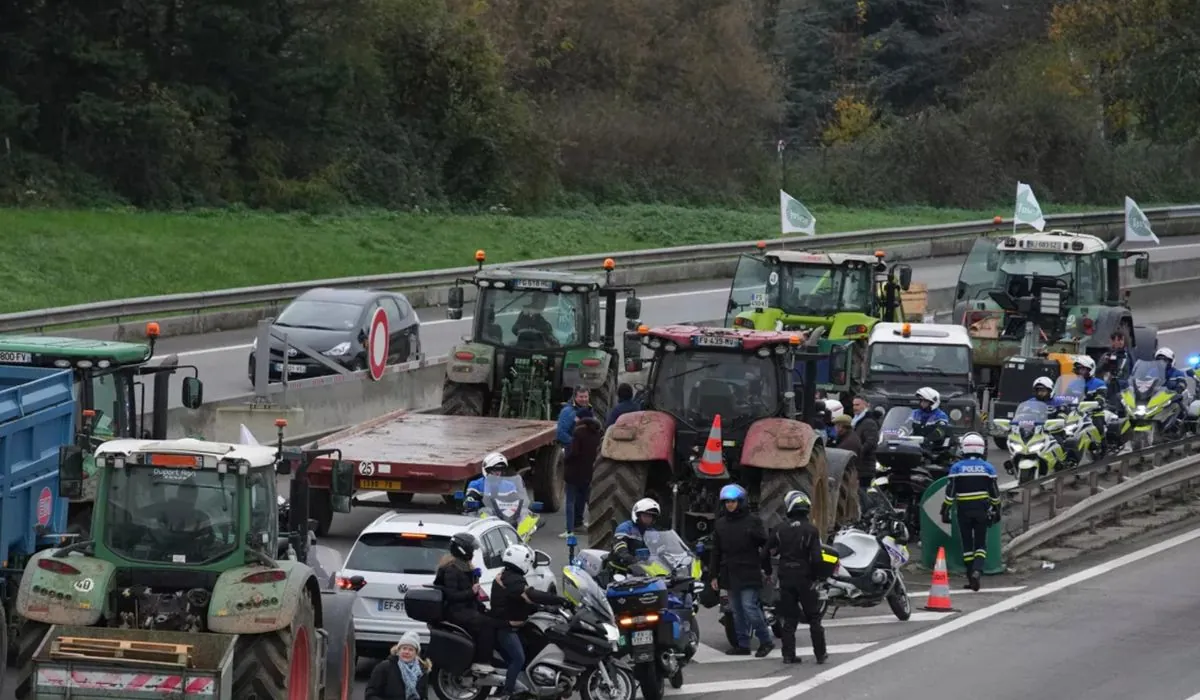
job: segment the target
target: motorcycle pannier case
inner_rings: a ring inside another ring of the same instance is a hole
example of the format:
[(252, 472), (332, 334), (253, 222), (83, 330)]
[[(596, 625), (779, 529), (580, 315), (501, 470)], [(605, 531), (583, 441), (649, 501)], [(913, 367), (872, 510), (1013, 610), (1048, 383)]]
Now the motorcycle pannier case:
[(836, 550), (827, 544), (822, 544), (820, 560), (816, 564), (814, 568), (814, 580), (820, 581), (833, 576), (840, 558)]
[(475, 649), (473, 640), (463, 632), (440, 625), (432, 625), (430, 629), (430, 640), (427, 651), (428, 658), (440, 668), (444, 669), (455, 675), (466, 672), (474, 659)]
[(444, 607), (442, 590), (434, 588), (415, 588), (406, 593), (404, 599), (405, 611), (410, 618), (417, 621), (427, 623), (436, 623), (444, 621)]

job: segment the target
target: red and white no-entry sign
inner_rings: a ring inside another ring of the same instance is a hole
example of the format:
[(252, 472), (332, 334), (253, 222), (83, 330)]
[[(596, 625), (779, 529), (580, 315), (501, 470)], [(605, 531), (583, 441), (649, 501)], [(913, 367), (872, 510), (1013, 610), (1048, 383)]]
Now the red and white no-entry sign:
[(43, 487), (39, 495), (37, 506), (37, 521), (39, 526), (48, 526), (53, 512), (53, 499), (51, 490), (47, 487)]
[(377, 381), (381, 379), (385, 370), (389, 351), (390, 342), (388, 321), (385, 309), (377, 308), (371, 320), (368, 341), (368, 360), (370, 375), (373, 380)]

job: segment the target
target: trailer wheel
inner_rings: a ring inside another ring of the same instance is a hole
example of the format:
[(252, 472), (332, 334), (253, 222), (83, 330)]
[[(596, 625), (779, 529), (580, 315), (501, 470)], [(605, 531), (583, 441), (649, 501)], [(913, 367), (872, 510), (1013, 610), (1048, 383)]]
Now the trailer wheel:
[(601, 457), (596, 464), (589, 497), (588, 547), (598, 549), (608, 549), (615, 529), (618, 524), (629, 518), (634, 504), (646, 492), (649, 474), (649, 465), (644, 462), (624, 462)]
[(534, 497), (543, 504), (543, 513), (556, 513), (563, 507), (565, 498), (565, 486), (564, 482), (565, 466), (563, 462), (563, 451), (556, 442), (539, 449), (534, 456), (532, 483)]
[(18, 672), (18, 680), (14, 697), (18, 700), (29, 700), (35, 696), (36, 688), (34, 657), (49, 631), (50, 626), (44, 623), (27, 620), (22, 620), (17, 638), (16, 661)]
[(485, 416), (485, 386), (476, 384), (463, 384), (448, 381), (444, 383), (441, 410), (442, 415), (473, 416)]
[[(264, 634), (239, 636), (234, 665), (232, 700), (258, 700), (264, 698), (285, 698), (298, 697), (318, 700), (318, 681), (320, 674), (316, 663), (324, 663), (324, 659), (316, 660), (315, 647), (318, 642), (315, 626), (315, 613), (311, 598), (306, 594), (301, 598), (291, 625), (284, 629)], [(297, 695), (306, 685), (309, 692), (305, 695)]]

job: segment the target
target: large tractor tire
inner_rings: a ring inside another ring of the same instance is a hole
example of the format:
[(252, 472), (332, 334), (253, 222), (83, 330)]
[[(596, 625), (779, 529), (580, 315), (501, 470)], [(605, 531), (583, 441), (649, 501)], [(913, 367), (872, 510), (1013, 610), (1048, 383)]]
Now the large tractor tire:
[(442, 415), (469, 416), (486, 416), (486, 395), (484, 386), (477, 384), (462, 384), (448, 381), (444, 383), (441, 410)]
[(806, 468), (786, 470), (766, 469), (761, 470), (761, 478), (759, 490), (759, 514), (764, 523), (777, 521), (784, 514), (784, 496), (793, 489), (801, 491), (813, 498), (813, 488), (812, 473)]
[(617, 366), (619, 362), (619, 357), (614, 357), (611, 362), (608, 375), (603, 385), (591, 390), (589, 402), (595, 413), (595, 417), (606, 427), (607, 416), (615, 404), (618, 382), (618, 373)]
[(325, 661), (325, 688), (320, 700), (351, 700), (357, 662), (355, 633), (353, 619), (353, 605), (358, 596), (343, 592), (322, 590), (322, 628), (327, 636), (327, 644)]
[(307, 698), (318, 699), (320, 671), (316, 664), (325, 662), (316, 658), (315, 649), (318, 642), (315, 624), (315, 612), (311, 598), (304, 594), (300, 601), (290, 625), (282, 630), (258, 635), (240, 635), (234, 659), (232, 700), (259, 700), (289, 697), (289, 689), (308, 686), (309, 690)]
[(535, 456), (531, 484), (534, 498), (543, 503), (543, 513), (556, 513), (565, 506), (565, 470), (563, 450), (558, 443), (554, 442), (541, 448)]
[(45, 623), (23, 620), (20, 626), (20, 630), (16, 642), (16, 656), (17, 682), (14, 696), (16, 700), (31, 700), (36, 694), (36, 683), (34, 657), (49, 631), (50, 626)]
[(858, 471), (858, 458), (853, 452), (830, 447), (826, 452), (828, 482), (830, 487), (829, 503), (834, 504), (834, 526), (857, 522), (860, 515)]
[(588, 548), (609, 549), (616, 526), (629, 518), (634, 504), (646, 493), (649, 474), (649, 464), (642, 462), (624, 462), (601, 457), (596, 464), (589, 494)]

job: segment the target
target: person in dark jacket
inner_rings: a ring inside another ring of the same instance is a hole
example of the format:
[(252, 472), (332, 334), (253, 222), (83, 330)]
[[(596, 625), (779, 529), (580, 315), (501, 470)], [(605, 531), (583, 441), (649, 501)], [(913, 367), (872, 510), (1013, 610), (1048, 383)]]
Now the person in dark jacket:
[(576, 414), (579, 409), (590, 407), (590, 390), (586, 387), (581, 385), (576, 388), (571, 400), (563, 406), (557, 419), (557, 426), (556, 437), (559, 443), (565, 451), (569, 446), (573, 438), (574, 429), (576, 425)]
[(611, 426), (615, 424), (618, 418), (626, 413), (635, 412), (643, 410), (640, 401), (634, 399), (634, 389), (629, 383), (622, 383), (618, 386), (617, 393), (618, 403), (610, 410), (605, 423), (606, 426)]
[(526, 662), (525, 652), (516, 631), (536, 610), (536, 605), (560, 606), (566, 603), (565, 599), (530, 587), (525, 577), (534, 566), (534, 552), (528, 547), (520, 543), (509, 545), (502, 554), (503, 570), (492, 582), (490, 599), (491, 603), (491, 616), (498, 621), (497, 641), (503, 654), (508, 661), (505, 682), (500, 692), (493, 698), (507, 698), (517, 691), (517, 683)]
[(876, 466), (875, 457), (880, 437), (880, 423), (869, 402), (863, 397), (859, 396), (854, 398), (852, 402), (853, 415), (852, 420), (854, 430), (858, 435), (862, 450), (859, 466), (859, 473), (860, 485), (865, 488), (874, 477)]
[(852, 417), (845, 415), (841, 415), (834, 419), (833, 424), (835, 435), (834, 447), (852, 452), (858, 459), (861, 465), (863, 446), (858, 435), (853, 428)]
[(952, 523), (951, 512), (952, 508), (956, 509), (961, 536), (964, 566), (968, 575), (968, 583), (964, 586), (978, 592), (980, 586), (980, 580), (987, 556), (987, 533), (989, 528), (1001, 521), (1001, 500), (998, 485), (998, 475), (993, 465), (986, 461), (987, 444), (983, 437), (976, 433), (969, 433), (963, 436), (961, 443), (962, 459), (953, 464), (949, 472), (941, 514), (942, 523), (948, 524)]
[(588, 499), (590, 486), (603, 435), (603, 427), (596, 418), (591, 407), (581, 407), (576, 410), (576, 422), (571, 442), (566, 449), (564, 458), (566, 507), (565, 511), (567, 527), (564, 537), (585, 528), (584, 512)]
[(491, 663), (494, 655), (496, 632), (496, 624), (482, 612), (479, 596), (482, 589), (472, 566), (473, 556), (479, 544), (474, 536), (468, 533), (457, 533), (451, 537), (449, 552), (439, 564), (433, 584), (442, 591), (447, 620), (467, 630), (475, 640), (476, 658), (471, 670), (481, 673), (490, 673), (496, 671)]
[(771, 575), (771, 555), (778, 555), (778, 578), (780, 589), (780, 600), (777, 609), (782, 617), (781, 650), (784, 663), (796, 663), (800, 661), (796, 654), (796, 628), (802, 618), (808, 624), (815, 657), (818, 664), (824, 664), (828, 658), (825, 634), (821, 621), (822, 615), (815, 574), (823, 557), (819, 530), (808, 520), (812, 501), (801, 491), (791, 491), (785, 497), (786, 522), (772, 531), (764, 551), (763, 568), (769, 580)]
[(710, 583), (713, 590), (720, 590), (719, 577), (727, 581), (738, 646), (727, 651), (728, 656), (750, 655), (750, 637), (753, 633), (760, 641), (756, 656), (760, 658), (767, 656), (774, 648), (771, 634), (763, 615), (760, 601), (763, 584), (761, 568), (762, 550), (767, 540), (764, 525), (759, 517), (748, 510), (746, 489), (732, 483), (720, 489), (719, 498), (726, 511), (716, 520), (712, 541), (711, 570), (713, 577)]
[(425, 700), (428, 696), (428, 675), (432, 664), (419, 657), (420, 639), (415, 632), (409, 631), (404, 634), (399, 641), (390, 651), (390, 656), (375, 667), (370, 675), (365, 694), (365, 700)]

